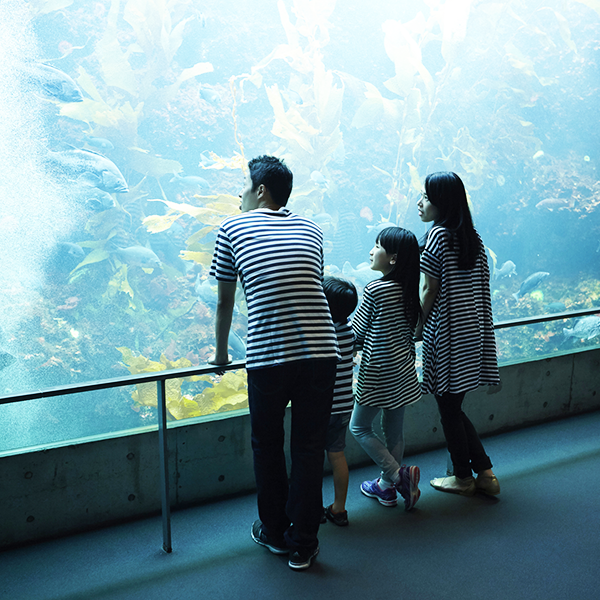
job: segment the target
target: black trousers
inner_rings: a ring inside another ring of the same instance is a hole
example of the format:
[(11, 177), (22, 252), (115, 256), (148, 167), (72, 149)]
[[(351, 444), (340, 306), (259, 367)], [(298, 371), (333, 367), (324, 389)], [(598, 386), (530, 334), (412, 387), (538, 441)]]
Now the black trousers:
[[(252, 432), (252, 443), (259, 516), (266, 534), (275, 540), (284, 538), (292, 552), (301, 549), (314, 550), (318, 544), (317, 534), (323, 509), (322, 498), (322, 487), (324, 452), (331, 409), (337, 364), (336, 359), (296, 361), (268, 368), (248, 370), (248, 390)], [(286, 407), (291, 400), (291, 474), (288, 482), (284, 449), (284, 416)]]
[(453, 394), (447, 392), (441, 395), (435, 395), (441, 417), (441, 421), (448, 448), (454, 468), (454, 475), (462, 479), (472, 476), (473, 472), (478, 473), (492, 468), (492, 464), (483, 447), (475, 428), (462, 409), (465, 393)]

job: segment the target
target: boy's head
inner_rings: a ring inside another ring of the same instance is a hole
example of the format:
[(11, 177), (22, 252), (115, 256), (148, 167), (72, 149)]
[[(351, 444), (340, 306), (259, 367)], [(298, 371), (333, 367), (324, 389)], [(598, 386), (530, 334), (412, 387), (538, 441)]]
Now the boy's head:
[(280, 206), (286, 206), (293, 187), (293, 174), (284, 162), (280, 159), (273, 156), (262, 155), (251, 160), (248, 164), (252, 187), (251, 191), (255, 192), (262, 183), (269, 192), (273, 201)]
[(325, 276), (323, 283), (323, 287), (334, 323), (341, 323), (345, 322), (355, 309), (358, 302), (358, 295), (355, 287), (350, 281), (330, 276)]

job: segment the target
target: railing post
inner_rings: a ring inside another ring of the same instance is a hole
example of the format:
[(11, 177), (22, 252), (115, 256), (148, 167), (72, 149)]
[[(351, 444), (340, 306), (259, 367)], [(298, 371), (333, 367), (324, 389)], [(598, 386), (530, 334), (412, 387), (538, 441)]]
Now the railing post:
[(168, 553), (172, 552), (171, 537), (170, 503), (169, 482), (168, 455), (167, 430), (166, 401), (166, 388), (165, 379), (158, 379), (157, 384), (158, 431), (159, 436), (160, 473), (161, 483), (162, 518), (163, 532), (163, 550)]

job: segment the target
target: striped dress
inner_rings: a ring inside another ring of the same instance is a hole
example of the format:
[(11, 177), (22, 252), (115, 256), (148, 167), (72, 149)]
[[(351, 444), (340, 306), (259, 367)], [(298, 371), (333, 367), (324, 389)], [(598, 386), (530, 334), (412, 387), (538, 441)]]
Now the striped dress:
[(353, 319), (352, 325), (356, 338), (356, 343), (362, 350), (356, 393), (356, 400), (359, 404), (387, 409), (395, 409), (418, 401), (422, 397), (415, 367), (415, 357), (414, 332), (405, 318), (401, 287), (397, 282), (378, 279), (366, 285), (364, 292), (363, 299)]
[(496, 385), (500, 382), (497, 361), (489, 282), (489, 270), (483, 242), (474, 269), (461, 271), (458, 267), (458, 250), (450, 248), (450, 234), (444, 227), (434, 226), (429, 232), (424, 250), (421, 256), (421, 271), (439, 281), (439, 289), (424, 328), (423, 337), (423, 393), (442, 394), (446, 392), (457, 393), (471, 391), (482, 385)]
[(219, 281), (236, 282), (239, 277), (245, 293), (248, 309), (248, 329), (246, 359), (246, 369), (264, 368), (298, 360), (339, 358), (336, 334), (322, 285), (323, 273), (323, 235), (321, 229), (312, 221), (294, 214), (284, 207), (277, 211), (258, 209), (224, 219), (218, 233), (210, 273)]
[(336, 380), (335, 384), (332, 409), (331, 414), (343, 414), (352, 412), (354, 403), (353, 386), (353, 357), (355, 338), (349, 319), (344, 323), (334, 323), (341, 359), (337, 364)]

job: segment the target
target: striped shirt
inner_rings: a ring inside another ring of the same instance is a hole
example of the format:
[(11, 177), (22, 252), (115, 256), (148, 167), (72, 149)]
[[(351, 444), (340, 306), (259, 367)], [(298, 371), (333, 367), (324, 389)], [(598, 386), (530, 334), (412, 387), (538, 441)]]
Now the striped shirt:
[(353, 387), (353, 357), (355, 338), (349, 319), (344, 323), (334, 323), (337, 336), (338, 345), (341, 356), (341, 361), (337, 363), (337, 368), (332, 410), (332, 414), (342, 414), (351, 412), (354, 404)]
[(335, 331), (322, 285), (323, 273), (323, 235), (321, 229), (313, 222), (282, 208), (277, 211), (257, 209), (225, 219), (219, 229), (210, 272), (218, 281), (235, 282), (239, 276), (245, 293), (248, 309), (248, 327), (246, 365), (248, 369), (262, 368), (298, 360), (339, 358)]
[(405, 318), (402, 289), (397, 282), (378, 279), (366, 285), (364, 292), (363, 299), (352, 321), (352, 326), (356, 336), (356, 343), (362, 350), (356, 393), (356, 400), (359, 404), (387, 409), (395, 409), (418, 401), (421, 397), (421, 391), (415, 367), (415, 355), (414, 332)]
[(459, 393), (473, 390), (482, 385), (496, 385), (500, 382), (497, 361), (489, 282), (489, 270), (483, 242), (473, 270), (461, 270), (458, 266), (458, 249), (450, 247), (450, 233), (444, 227), (434, 226), (429, 232), (424, 250), (421, 256), (421, 271), (439, 281), (439, 289), (424, 328), (423, 339), (423, 392), (440, 395), (446, 392)]

